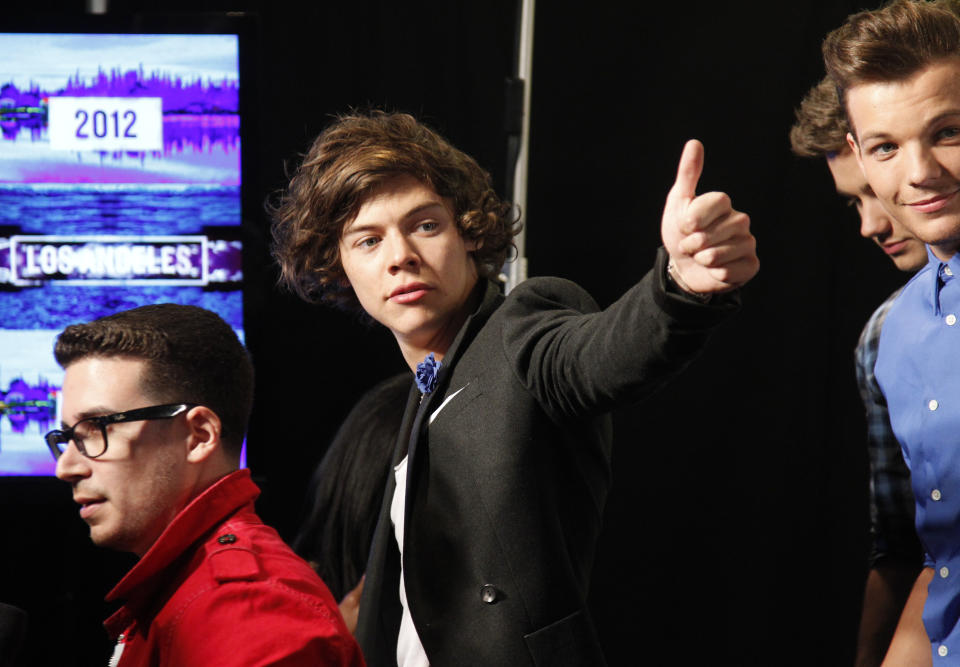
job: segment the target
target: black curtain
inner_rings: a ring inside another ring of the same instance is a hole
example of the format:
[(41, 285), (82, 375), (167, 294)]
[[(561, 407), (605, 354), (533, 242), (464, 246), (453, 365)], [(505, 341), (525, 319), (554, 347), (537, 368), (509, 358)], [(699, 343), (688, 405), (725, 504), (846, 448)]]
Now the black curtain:
[[(837, 201), (825, 164), (791, 156), (787, 136), (799, 98), (823, 75), (818, 46), (825, 33), (858, 7), (853, 3), (744, 3), (537, 3), (529, 196), (525, 217), (530, 275), (561, 275), (584, 285), (602, 304), (609, 304), (650, 268), (659, 239), (660, 211), (685, 139), (696, 136), (707, 146), (701, 190), (725, 190), (752, 219), (762, 265), (759, 277), (744, 290), (742, 312), (716, 335), (705, 354), (684, 376), (639, 408), (617, 413), (614, 481), (589, 600), (611, 665), (850, 665), (867, 550), (866, 458), (863, 421), (853, 378), (852, 349), (869, 312), (904, 278), (857, 233), (856, 219)], [(264, 493), (257, 505), (263, 518), (291, 539), (304, 510), (303, 495), (311, 470), (350, 407), (367, 388), (404, 367), (388, 333), (343, 313), (304, 304), (278, 289), (268, 252), (269, 222), (260, 204), (285, 183), (286, 173), (333, 114), (368, 105), (414, 112), (489, 169), (500, 192), (507, 188), (506, 87), (515, 59), (517, 0), (329, 3), (181, 1), (165, 2), (164, 11), (250, 11), (260, 16), (254, 149), (248, 177), (255, 203), (245, 212), (247, 336), (259, 377), (248, 460)], [(0, 600), (30, 611), (29, 664), (101, 665), (111, 650), (98, 625), (109, 610), (100, 601), (132, 561), (91, 546), (65, 486), (54, 480), (0, 480), (0, 504), (7, 536), (0, 552)], [(80, 13), (83, 3), (40, 0), (36, 9)], [(113, 0), (111, 12), (155, 11), (153, 3)]]

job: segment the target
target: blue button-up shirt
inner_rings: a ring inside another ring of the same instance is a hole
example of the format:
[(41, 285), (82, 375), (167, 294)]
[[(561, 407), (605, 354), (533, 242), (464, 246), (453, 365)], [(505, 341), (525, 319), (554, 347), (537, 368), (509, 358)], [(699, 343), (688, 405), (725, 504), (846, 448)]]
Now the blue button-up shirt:
[(928, 250), (930, 261), (906, 286), (891, 308), (883, 326), (875, 369), (877, 378), (887, 400), (893, 429), (902, 446), (905, 460), (910, 469), (916, 504), (916, 526), (926, 552), (926, 565), (935, 569), (923, 614), (924, 623), (932, 644), (934, 662), (960, 665), (960, 479), (960, 294), (960, 256), (954, 255), (946, 264), (934, 257)]

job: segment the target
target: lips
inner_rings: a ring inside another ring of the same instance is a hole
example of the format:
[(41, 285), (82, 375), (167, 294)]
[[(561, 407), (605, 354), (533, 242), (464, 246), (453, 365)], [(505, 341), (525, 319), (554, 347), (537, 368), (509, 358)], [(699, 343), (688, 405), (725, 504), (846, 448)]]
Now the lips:
[(73, 499), (77, 504), (81, 505), (80, 512), (79, 512), (82, 519), (87, 519), (105, 502), (106, 502), (104, 498), (89, 497), (77, 497)]
[(432, 288), (428, 284), (417, 282), (407, 284), (397, 288), (390, 293), (389, 300), (399, 304), (408, 304), (417, 302), (425, 296)]
[(881, 247), (886, 254), (890, 255), (894, 255), (900, 252), (905, 248), (907, 244), (907, 240), (905, 240), (883, 243)]
[(956, 190), (952, 192), (938, 195), (929, 198), (908, 203), (907, 205), (913, 209), (922, 213), (934, 213), (939, 211), (948, 205), (953, 200), (957, 193)]

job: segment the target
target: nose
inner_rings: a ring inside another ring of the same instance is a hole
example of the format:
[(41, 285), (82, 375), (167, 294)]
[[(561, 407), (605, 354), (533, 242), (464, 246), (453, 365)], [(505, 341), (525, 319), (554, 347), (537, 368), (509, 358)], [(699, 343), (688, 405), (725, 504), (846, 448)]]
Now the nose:
[(861, 236), (868, 239), (873, 238), (883, 238), (889, 235), (893, 229), (888, 215), (877, 198), (874, 197), (864, 196), (861, 200), (860, 216), (861, 220), (860, 232)]
[(914, 146), (907, 149), (908, 169), (908, 177), (911, 185), (915, 187), (923, 187), (938, 179), (943, 173), (943, 168), (930, 148), (925, 146)]
[(402, 270), (412, 270), (419, 266), (420, 260), (419, 255), (415, 246), (407, 235), (401, 233), (397, 233), (389, 236), (384, 242), (388, 244), (388, 256), (390, 260), (389, 272), (394, 275)]
[(79, 452), (73, 442), (71, 441), (57, 460), (55, 472), (57, 478), (63, 481), (72, 482), (90, 475), (90, 471), (89, 460)]

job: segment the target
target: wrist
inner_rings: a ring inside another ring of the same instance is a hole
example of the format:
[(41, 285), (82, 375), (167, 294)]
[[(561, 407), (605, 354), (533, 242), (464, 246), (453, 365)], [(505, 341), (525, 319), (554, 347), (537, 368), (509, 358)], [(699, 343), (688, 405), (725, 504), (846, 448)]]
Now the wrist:
[(712, 297), (712, 293), (704, 293), (693, 290), (683, 279), (680, 275), (674, 260), (670, 257), (667, 267), (667, 275), (668, 281), (678, 288), (681, 292), (693, 298), (702, 303), (707, 303)]

